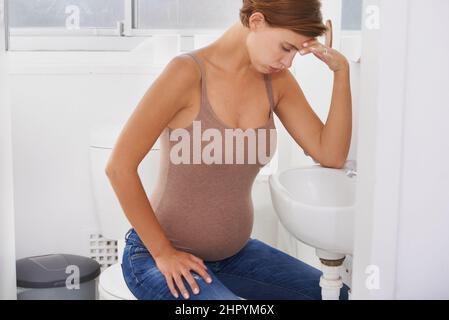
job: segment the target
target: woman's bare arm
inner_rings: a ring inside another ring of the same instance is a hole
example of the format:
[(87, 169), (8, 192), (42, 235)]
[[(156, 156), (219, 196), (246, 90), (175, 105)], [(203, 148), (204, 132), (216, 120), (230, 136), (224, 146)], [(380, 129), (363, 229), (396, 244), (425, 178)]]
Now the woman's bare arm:
[(200, 81), (200, 73), (191, 58), (184, 56), (177, 56), (168, 63), (166, 67), (145, 94), (125, 125), (117, 140), (106, 167), (105, 171), (123, 210), (130, 223), (136, 231), (153, 257), (159, 256), (162, 252), (173, 248), (156, 217), (144, 189), (137, 171), (139, 165), (157, 140), (165, 128), (178, 112), (189, 107), (190, 99), (192, 92)]

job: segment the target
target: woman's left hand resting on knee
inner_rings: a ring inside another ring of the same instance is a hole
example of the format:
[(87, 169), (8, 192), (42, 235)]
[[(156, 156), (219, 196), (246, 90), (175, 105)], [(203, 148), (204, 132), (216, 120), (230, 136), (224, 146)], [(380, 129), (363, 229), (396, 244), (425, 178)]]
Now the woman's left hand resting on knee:
[(177, 286), (185, 298), (185, 300), (189, 298), (188, 292), (185, 287), (181, 277), (184, 276), (195, 294), (199, 294), (199, 287), (189, 270), (196, 271), (199, 275), (203, 277), (207, 283), (211, 283), (212, 279), (206, 271), (207, 268), (202, 259), (199, 258), (189, 253), (178, 250), (172, 247), (170, 250), (166, 250), (155, 258), (156, 265), (165, 277), (169, 288), (172, 294), (178, 299), (178, 294), (174, 286), (173, 279), (174, 279)]

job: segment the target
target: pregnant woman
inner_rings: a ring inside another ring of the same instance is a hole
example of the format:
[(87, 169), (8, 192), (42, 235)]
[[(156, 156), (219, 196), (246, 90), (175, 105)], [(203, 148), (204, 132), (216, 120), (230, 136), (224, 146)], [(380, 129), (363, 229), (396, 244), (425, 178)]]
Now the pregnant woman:
[[(239, 22), (229, 28), (219, 39), (208, 46), (173, 58), (148, 90), (120, 134), (106, 168), (107, 176), (132, 227), (125, 236), (126, 244), (121, 265), (127, 286), (137, 298), (158, 300), (183, 299), (207, 300), (212, 299), (322, 299), (319, 284), (321, 272), (301, 261), (251, 236), (253, 225), (252, 185), (260, 169), (272, 159), (277, 146), (274, 112), (297, 144), (317, 162), (328, 168), (342, 168), (348, 154), (351, 136), (352, 112), (348, 61), (339, 52), (318, 42), (316, 38), (326, 33), (326, 26), (322, 23), (321, 4), (319, 0), (244, 0)], [(295, 78), (288, 69), (297, 53), (303, 56), (312, 54), (326, 64), (335, 76), (331, 107), (325, 126), (312, 110)], [(159, 137), (161, 144), (161, 160), (157, 182), (148, 199), (136, 169)], [(347, 299), (347, 289), (344, 285), (340, 299)]]

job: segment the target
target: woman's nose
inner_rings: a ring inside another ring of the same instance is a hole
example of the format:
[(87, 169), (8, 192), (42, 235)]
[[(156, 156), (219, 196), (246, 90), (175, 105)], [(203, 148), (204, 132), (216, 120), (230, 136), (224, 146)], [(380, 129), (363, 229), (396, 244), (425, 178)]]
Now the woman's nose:
[(287, 69), (290, 68), (292, 64), (292, 60), (291, 59), (285, 60), (287, 59), (283, 59), (281, 62), (281, 65), (285, 68), (283, 69)]
[(294, 56), (294, 52), (293, 54), (290, 54), (286, 56), (281, 60), (281, 64), (286, 68), (290, 68), (291, 67)]

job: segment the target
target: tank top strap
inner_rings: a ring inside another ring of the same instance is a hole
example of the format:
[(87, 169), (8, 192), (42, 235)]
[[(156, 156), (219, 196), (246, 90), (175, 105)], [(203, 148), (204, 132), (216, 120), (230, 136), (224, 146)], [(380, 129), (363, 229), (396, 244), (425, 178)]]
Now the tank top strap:
[[(204, 65), (201, 59), (196, 55), (195, 51), (191, 51), (183, 54), (188, 55), (192, 57), (199, 66), (201, 73), (201, 78), (202, 94), (201, 100), (203, 106), (206, 102), (207, 93), (206, 80), (206, 74)], [(271, 111), (274, 111), (275, 107), (275, 106), (272, 87), (271, 75), (267, 74), (264, 74), (264, 80), (268, 97), (269, 98), (270, 106)]]
[(274, 112), (275, 106), (272, 87), (271, 75), (267, 74), (264, 74), (265, 86), (266, 86), (267, 94), (269, 99), (271, 111)]
[(206, 101), (207, 94), (206, 81), (206, 75), (205, 68), (202, 61), (201, 60), (195, 53), (196, 52), (192, 51), (183, 54), (188, 55), (194, 59), (194, 60), (199, 66), (201, 73), (201, 86), (202, 90), (201, 95), (201, 104), (202, 106), (205, 105)]

